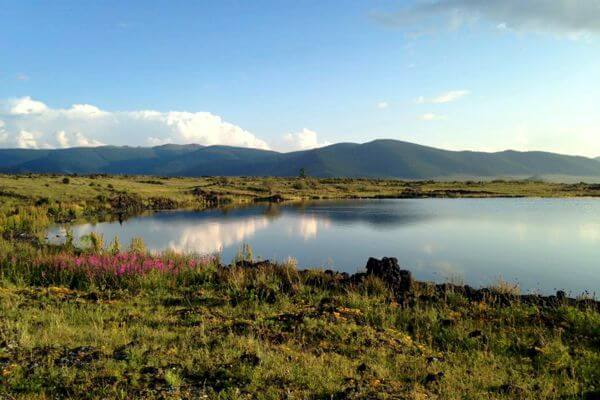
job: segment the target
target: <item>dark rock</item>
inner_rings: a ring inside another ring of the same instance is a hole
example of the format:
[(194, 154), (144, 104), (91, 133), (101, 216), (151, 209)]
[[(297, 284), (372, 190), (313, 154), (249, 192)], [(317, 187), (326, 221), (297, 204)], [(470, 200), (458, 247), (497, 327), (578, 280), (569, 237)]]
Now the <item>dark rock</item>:
[(368, 370), (368, 366), (364, 363), (362, 363), (357, 367), (356, 371), (359, 373), (364, 373)]
[(246, 333), (251, 332), (253, 326), (251, 322), (245, 321), (236, 321), (232, 323), (230, 328), (232, 332), (239, 335), (244, 334), (248, 334)]
[(116, 348), (113, 353), (113, 359), (119, 361), (124, 361), (128, 359), (129, 357), (129, 353), (128, 349), (131, 347), (128, 345), (124, 345)]
[(436, 374), (431, 373), (426, 376), (423, 381), (425, 385), (427, 385), (439, 382), (444, 377), (444, 373), (443, 372), (439, 372)]
[(159, 373), (159, 369), (155, 367), (149, 366), (145, 366), (147, 367), (143, 367), (140, 371), (141, 374), (146, 375), (158, 375)]
[(59, 366), (75, 367), (79, 368), (91, 363), (94, 361), (99, 359), (101, 355), (101, 352), (95, 348), (90, 346), (83, 346), (64, 351), (60, 358), (55, 361), (55, 364)]
[(469, 338), (476, 338), (482, 336), (482, 331), (480, 330), (475, 330), (471, 332), (468, 335)]
[(536, 346), (532, 346), (526, 350), (526, 355), (531, 358), (533, 359), (540, 355), (542, 353), (540, 348)]
[(253, 366), (256, 366), (260, 364), (261, 360), (256, 354), (252, 353), (244, 353), (240, 358), (241, 363), (249, 364)]
[(115, 384), (118, 380), (116, 377), (112, 376), (97, 376), (99, 377), (94, 377), (92, 380), (95, 386), (110, 386)]
[(499, 386), (493, 390), (501, 394), (506, 394), (516, 396), (518, 396), (518, 398), (524, 394), (524, 390), (522, 388), (511, 383), (507, 383)]
[(97, 302), (99, 299), (99, 297), (97, 293), (95, 292), (91, 292), (83, 297), (85, 298), (85, 299), (90, 301)]
[(413, 282), (412, 275), (410, 271), (406, 270), (400, 270), (401, 283), (400, 284), (400, 290), (406, 292), (411, 290)]
[(142, 200), (140, 196), (136, 194), (124, 193), (119, 193), (110, 198), (109, 202), (113, 211), (117, 213), (130, 214), (141, 212), (144, 208)]
[(266, 197), (262, 197), (256, 198), (253, 200), (256, 202), (263, 202), (276, 203), (280, 203), (284, 201), (285, 199), (280, 194), (276, 194), (271, 196)]
[(213, 192), (208, 192), (204, 191), (201, 187), (196, 187), (191, 191), (194, 196), (199, 198), (207, 207), (217, 207), (220, 203), (218, 195)]
[(373, 275), (380, 278), (389, 285), (391, 286), (394, 291), (404, 292), (409, 291), (412, 285), (412, 277), (410, 271), (400, 269), (397, 258), (392, 257), (385, 257), (380, 260), (373, 258), (369, 258), (366, 267), (367, 275)]
[(389, 258), (388, 257), (384, 257), (380, 260), (370, 257), (366, 265), (366, 269), (368, 274), (387, 278), (391, 280), (396, 279), (400, 280), (399, 272), (400, 270), (397, 259), (393, 257)]
[(152, 197), (148, 199), (148, 208), (155, 210), (173, 210), (178, 208), (178, 203), (174, 200), (169, 198), (159, 197)]
[(235, 264), (236, 267), (244, 268), (253, 269), (270, 266), (271, 264), (269, 260), (259, 261), (238, 260)]

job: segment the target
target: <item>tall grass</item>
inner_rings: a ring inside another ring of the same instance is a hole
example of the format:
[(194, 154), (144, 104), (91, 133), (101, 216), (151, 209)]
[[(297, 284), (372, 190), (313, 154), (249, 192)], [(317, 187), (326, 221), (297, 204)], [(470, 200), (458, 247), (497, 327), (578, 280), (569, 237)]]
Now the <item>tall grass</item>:
[(83, 248), (64, 246), (55, 247), (51, 246), (38, 248), (26, 242), (17, 242), (0, 239), (0, 277), (5, 280), (28, 285), (39, 286), (58, 285), (81, 289), (93, 287), (100, 288), (138, 288), (151, 283), (168, 286), (185, 284), (206, 279), (207, 273), (214, 270), (218, 261), (216, 257), (177, 253), (169, 251), (155, 254), (148, 252), (141, 239), (134, 240), (127, 251), (120, 251), (116, 241), (107, 249), (104, 249), (102, 236), (91, 234), (87, 240), (87, 247)]
[(19, 206), (12, 210), (5, 210), (5, 212), (0, 212), (0, 236), (15, 238), (22, 236), (30, 236), (39, 235), (51, 222), (48, 216), (48, 212), (46, 207), (27, 206)]

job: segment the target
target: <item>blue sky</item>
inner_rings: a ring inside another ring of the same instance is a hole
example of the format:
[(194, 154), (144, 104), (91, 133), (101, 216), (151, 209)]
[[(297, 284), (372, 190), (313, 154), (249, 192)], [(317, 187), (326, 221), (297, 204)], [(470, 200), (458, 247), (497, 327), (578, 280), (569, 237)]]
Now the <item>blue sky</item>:
[(0, 147), (60, 147), (107, 144), (150, 145), (170, 142), (239, 145), (288, 151), (344, 141), (364, 142), (378, 138), (392, 138), (452, 149), (495, 151), (510, 148), (600, 156), (600, 20), (600, 0), (535, 0), (321, 1), (112, 1), (92, 2), (70, 1), (7, 1), (0, 7)]

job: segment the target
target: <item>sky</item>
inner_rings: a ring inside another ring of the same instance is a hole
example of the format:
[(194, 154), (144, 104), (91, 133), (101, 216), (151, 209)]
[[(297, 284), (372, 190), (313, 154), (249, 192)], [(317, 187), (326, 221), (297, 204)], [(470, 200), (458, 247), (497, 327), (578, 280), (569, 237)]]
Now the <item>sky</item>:
[(107, 145), (153, 146), (168, 143), (222, 144), (285, 151), (307, 149), (340, 142), (368, 142), (382, 137), (455, 150), (501, 151), (506, 149), (535, 150), (600, 157), (600, 0), (338, 0), (95, 1), (50, 1), (0, 0), (0, 148), (54, 148)]

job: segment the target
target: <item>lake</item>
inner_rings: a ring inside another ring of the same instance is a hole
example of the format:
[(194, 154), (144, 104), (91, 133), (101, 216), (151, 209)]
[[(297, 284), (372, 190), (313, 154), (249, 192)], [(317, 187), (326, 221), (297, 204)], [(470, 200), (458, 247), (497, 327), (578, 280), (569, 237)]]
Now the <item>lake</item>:
[[(363, 268), (369, 257), (393, 256), (419, 280), (463, 282), (475, 286), (489, 285), (501, 279), (519, 284), (523, 292), (551, 293), (560, 288), (573, 295), (600, 290), (600, 199), (394, 199), (390, 200), (362, 200), (320, 201), (281, 205), (258, 205), (226, 210), (159, 212), (129, 219), (121, 224), (117, 222), (79, 225), (72, 228), (76, 238), (94, 231), (103, 234), (106, 242), (118, 235), (124, 245), (134, 237), (143, 237), (150, 250), (174, 249), (180, 251), (203, 253), (220, 252), (225, 263), (231, 261), (242, 244), (248, 244), (261, 259), (282, 260), (291, 257), (297, 258), (299, 267), (319, 267), (353, 273)], [(64, 230), (57, 226), (48, 234), (52, 240)]]

